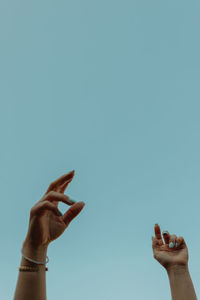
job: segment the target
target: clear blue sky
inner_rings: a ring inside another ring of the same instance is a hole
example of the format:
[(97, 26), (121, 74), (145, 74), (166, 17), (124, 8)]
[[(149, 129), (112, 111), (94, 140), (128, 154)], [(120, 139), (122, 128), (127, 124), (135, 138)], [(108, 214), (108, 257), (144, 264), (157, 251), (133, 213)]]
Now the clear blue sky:
[[(153, 258), (151, 244), (154, 223), (158, 222), (162, 229), (184, 237), (188, 245), (190, 257), (189, 265), (196, 291), (199, 296), (200, 268), (200, 221), (199, 217), (200, 203), (200, 43), (199, 37), (200, 19), (200, 1), (165, 1), (95, 0), (47, 1), (3, 0), (0, 4), (0, 92), (1, 167), (0, 171), (1, 193), (1, 272), (1, 299), (8, 300), (13, 298), (21, 257), (21, 246), (27, 232), (30, 209), (43, 195), (51, 181), (75, 168), (76, 174), (66, 193), (76, 200), (86, 202), (84, 209), (59, 239), (53, 242), (48, 248), (47, 299), (93, 300), (170, 299), (170, 290), (166, 272)], [(63, 213), (66, 205), (59, 205)]]

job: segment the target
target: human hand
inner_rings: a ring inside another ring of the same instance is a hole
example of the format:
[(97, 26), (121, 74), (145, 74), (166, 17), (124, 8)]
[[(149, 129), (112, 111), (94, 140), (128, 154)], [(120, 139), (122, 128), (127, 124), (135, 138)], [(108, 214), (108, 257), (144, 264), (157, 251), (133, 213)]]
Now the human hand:
[(154, 229), (155, 233), (155, 237), (152, 237), (152, 246), (154, 257), (163, 267), (167, 270), (173, 266), (186, 266), (188, 263), (188, 249), (183, 237), (178, 237), (175, 235), (170, 235), (168, 231), (164, 231), (162, 234), (163, 234), (163, 239), (162, 239), (160, 228), (158, 224), (155, 224)]
[[(74, 171), (69, 173), (62, 176), (50, 184), (49, 187), (43, 197), (31, 208), (30, 215), (28, 232), (25, 240), (22, 247), (30, 246), (35, 249), (42, 248), (47, 249), (49, 243), (56, 239), (63, 233), (70, 223), (80, 212), (83, 208), (85, 204), (84, 202), (77, 202), (73, 204), (68, 196), (64, 195), (64, 192), (68, 185), (72, 180), (74, 176)], [(62, 217), (58, 209), (58, 202), (60, 201), (66, 204), (71, 205)]]

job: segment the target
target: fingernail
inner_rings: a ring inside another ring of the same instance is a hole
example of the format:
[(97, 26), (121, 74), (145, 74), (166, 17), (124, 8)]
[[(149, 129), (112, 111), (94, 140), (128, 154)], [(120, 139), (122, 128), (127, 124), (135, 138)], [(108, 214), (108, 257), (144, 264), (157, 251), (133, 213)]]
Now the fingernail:
[(167, 231), (163, 231), (162, 234), (168, 234), (168, 232)]
[(66, 174), (70, 174), (75, 173), (75, 170), (73, 170), (68, 173)]
[(153, 240), (153, 235), (152, 237), (152, 242)]
[(173, 248), (174, 247), (174, 243), (172, 242), (169, 243), (169, 248)]
[(155, 225), (156, 227), (156, 225), (159, 226), (157, 222)]
[(178, 243), (176, 241), (175, 245), (176, 249), (178, 247)]

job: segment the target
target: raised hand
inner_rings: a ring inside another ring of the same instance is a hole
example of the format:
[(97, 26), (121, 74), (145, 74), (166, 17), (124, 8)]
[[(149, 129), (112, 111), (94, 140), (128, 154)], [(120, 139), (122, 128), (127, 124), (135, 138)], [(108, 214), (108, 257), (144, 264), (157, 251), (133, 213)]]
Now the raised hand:
[[(47, 248), (50, 242), (58, 238), (65, 230), (73, 219), (78, 215), (85, 205), (84, 202), (76, 202), (78, 203), (71, 202), (69, 197), (63, 194), (68, 185), (72, 180), (74, 176), (74, 171), (73, 171), (62, 176), (55, 181), (50, 184), (46, 192), (42, 198), (31, 208), (30, 215), (28, 232), (25, 240), (23, 245), (25, 246), (28, 244), (29, 246), (37, 248), (42, 247)], [(60, 201), (70, 206), (63, 216), (58, 209), (58, 202)]]
[(155, 224), (154, 230), (155, 232), (155, 237), (152, 238), (152, 245), (154, 257), (165, 269), (167, 269), (171, 267), (176, 265), (185, 266), (188, 264), (188, 250), (185, 242), (183, 237), (178, 237), (174, 234), (170, 235), (168, 231), (164, 231), (162, 235), (163, 235), (163, 239), (162, 240), (161, 232), (160, 228), (158, 224)]

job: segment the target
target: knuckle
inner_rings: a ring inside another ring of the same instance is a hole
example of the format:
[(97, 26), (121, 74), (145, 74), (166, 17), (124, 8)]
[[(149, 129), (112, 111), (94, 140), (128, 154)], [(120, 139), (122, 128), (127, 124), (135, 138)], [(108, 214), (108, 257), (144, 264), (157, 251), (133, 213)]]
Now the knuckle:
[(53, 191), (51, 191), (47, 194), (50, 195), (54, 195), (55, 192)]
[(38, 208), (39, 203), (37, 203), (31, 208), (30, 212), (30, 216), (33, 216), (35, 214), (36, 210), (37, 206)]
[(55, 195), (55, 191), (50, 191), (46, 196), (46, 197), (50, 197)]
[(174, 242), (177, 237), (175, 237), (177, 236), (173, 234), (172, 236), (171, 234), (170, 241), (173, 242)]
[(51, 206), (51, 203), (49, 201), (45, 200), (45, 202), (44, 200), (41, 206), (41, 208), (47, 207)]

